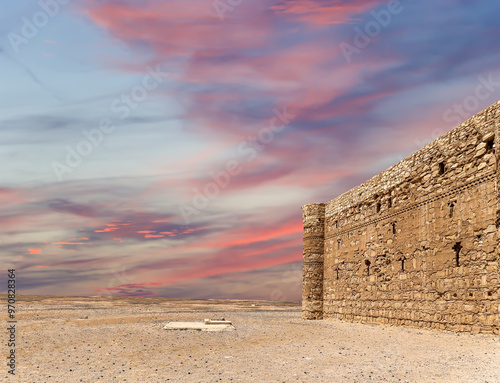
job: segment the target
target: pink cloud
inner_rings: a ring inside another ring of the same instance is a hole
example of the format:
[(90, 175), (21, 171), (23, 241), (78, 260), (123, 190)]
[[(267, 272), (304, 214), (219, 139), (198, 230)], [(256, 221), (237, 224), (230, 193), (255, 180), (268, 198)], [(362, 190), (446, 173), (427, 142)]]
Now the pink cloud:
[(316, 0), (289, 0), (285, 1), (281, 1), (276, 5), (269, 7), (277, 13), (290, 15), (295, 20), (307, 23), (310, 26), (322, 26), (332, 24), (342, 24), (351, 23), (360, 19), (353, 19), (353, 15), (358, 15), (383, 2), (379, 0), (364, 0), (356, 1), (330, 0), (326, 1)]
[[(137, 272), (146, 271), (155, 284), (181, 283), (195, 279), (235, 272), (274, 266), (299, 260), (302, 256), (301, 247), (301, 239), (302, 223), (299, 217), (276, 226), (269, 225), (265, 227), (255, 226), (238, 227), (213, 236), (205, 240), (198, 239), (195, 243), (189, 242), (172, 247), (168, 250), (180, 254), (184, 253), (189, 254), (196, 253), (201, 249), (208, 250), (213, 249), (213, 253), (197, 255), (197, 261), (193, 262), (187, 257), (161, 260), (164, 250), (148, 253), (147, 258), (151, 260), (159, 259), (148, 264), (144, 263), (130, 271)], [(162, 270), (160, 279), (155, 280), (154, 273), (158, 270)], [(167, 275), (167, 280), (162, 276)], [(165, 270), (176, 270), (171, 272)]]
[(28, 193), (24, 191), (19, 189), (5, 188), (0, 188), (0, 200), (2, 203), (11, 205), (14, 204), (20, 204), (26, 202), (28, 199)]
[(198, 259), (198, 262), (191, 262), (185, 267), (176, 267), (174, 272), (167, 273), (167, 278), (155, 283), (174, 284), (190, 281), (201, 278), (219, 275), (241, 271), (254, 270), (283, 264), (299, 260), (302, 256), (301, 247), (301, 238), (295, 238), (281, 243), (269, 246), (250, 252), (247, 251), (239, 252), (234, 249), (227, 249), (217, 252), (217, 254), (211, 257)]
[(269, 30), (265, 21), (255, 20), (257, 25), (241, 24), (234, 23), (238, 26), (231, 33), (227, 33), (226, 25), (218, 18), (212, 7), (212, 3), (198, 0), (190, 1), (182, 0), (176, 0), (165, 2), (151, 0), (143, 1), (139, 4), (109, 3), (100, 3), (92, 7), (86, 6), (83, 10), (96, 24), (110, 31), (117, 37), (132, 44), (146, 42), (156, 51), (166, 55), (179, 55), (184, 56), (200, 49), (218, 49), (237, 46), (242, 47), (254, 47), (263, 42)]
[[(148, 270), (148, 279), (155, 279), (151, 273), (155, 270), (163, 270), (157, 275), (161, 277), (152, 282), (146, 282), (135, 285), (142, 288), (151, 287), (159, 287), (171, 284), (178, 284), (202, 278), (216, 276), (235, 272), (259, 269), (288, 263), (299, 260), (302, 256), (301, 249), (301, 238), (296, 238), (250, 252), (245, 252), (241, 253), (232, 249), (226, 249), (218, 252), (212, 256), (203, 256), (197, 258), (197, 262), (193, 262), (185, 258), (170, 259), (156, 262), (152, 265), (133, 268), (134, 271), (143, 270)], [(106, 290), (106, 288), (93, 287), (97, 290)], [(120, 286), (112, 289), (116, 289), (120, 290)]]
[(92, 245), (91, 243), (77, 242), (54, 242), (51, 244), (56, 245)]
[(259, 227), (237, 228), (233, 230), (229, 230), (220, 235), (216, 236), (211, 242), (201, 242), (195, 247), (209, 248), (213, 247), (222, 248), (229, 248), (237, 246), (243, 246), (251, 244), (256, 244), (259, 242), (263, 242), (274, 239), (280, 239), (292, 235), (299, 235), (302, 231), (302, 222), (297, 220), (296, 220), (277, 227)]

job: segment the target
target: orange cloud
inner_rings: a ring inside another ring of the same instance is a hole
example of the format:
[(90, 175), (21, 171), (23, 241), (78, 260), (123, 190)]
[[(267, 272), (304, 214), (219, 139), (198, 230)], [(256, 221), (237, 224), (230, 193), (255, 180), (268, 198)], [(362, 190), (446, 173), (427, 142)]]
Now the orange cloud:
[(101, 230), (94, 230), (94, 232), (99, 233), (109, 232), (117, 230), (119, 230), (119, 228), (117, 227), (108, 227), (110, 228), (105, 228)]

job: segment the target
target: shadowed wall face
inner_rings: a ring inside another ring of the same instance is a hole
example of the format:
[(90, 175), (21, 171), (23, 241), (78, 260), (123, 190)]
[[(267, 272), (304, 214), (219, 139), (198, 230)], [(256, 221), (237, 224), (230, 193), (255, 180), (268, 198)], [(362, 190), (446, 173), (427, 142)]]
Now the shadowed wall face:
[(303, 245), (303, 296), (302, 294), (303, 319), (322, 319), (323, 315), (323, 266), (324, 244), (325, 203), (314, 203), (302, 207), (304, 228)]
[[(323, 306), (323, 317), (363, 322), (373, 322), (424, 327), (446, 330), (491, 333), (499, 334), (499, 253), (497, 232), (499, 221), (497, 164), (499, 143), (500, 104), (496, 103), (404, 160), (368, 181), (326, 204), (325, 219)], [(304, 249), (306, 249), (306, 232), (304, 232)], [(316, 230), (323, 228), (321, 222)]]

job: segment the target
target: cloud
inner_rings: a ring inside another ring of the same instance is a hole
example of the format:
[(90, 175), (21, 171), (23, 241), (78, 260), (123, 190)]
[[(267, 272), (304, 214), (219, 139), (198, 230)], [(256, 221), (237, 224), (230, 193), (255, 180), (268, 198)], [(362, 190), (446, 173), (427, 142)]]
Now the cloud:
[(12, 206), (14, 204), (20, 204), (27, 201), (27, 192), (21, 189), (0, 187), (0, 200), (4, 205), (8, 205)]
[[(151, 282), (145, 282), (145, 286), (153, 282), (156, 286), (161, 285), (182, 283), (196, 279), (239, 271), (264, 268), (294, 261), (302, 258), (301, 245), (301, 220), (296, 218), (291, 223), (289, 219), (278, 224), (274, 227), (251, 224), (244, 225), (235, 229), (230, 229), (208, 237), (198, 238), (196, 242), (185, 242), (166, 249), (161, 249), (147, 252), (142, 261), (125, 272), (129, 274), (142, 274), (154, 275), (156, 270), (162, 270), (161, 274)], [(194, 254), (198, 254), (194, 263), (192, 256), (176, 257), (175, 254)]]
[[(379, 0), (363, 0), (359, 1), (331, 0), (282, 0), (269, 8), (276, 12), (289, 15), (295, 21), (304, 22), (313, 27), (335, 24), (350, 24), (360, 20), (359, 15), (383, 2)], [(355, 14), (359, 17), (354, 18)]]
[(248, 23), (239, 24), (243, 17), (230, 22), (235, 28), (232, 34), (226, 34), (227, 30), (215, 13), (210, 2), (195, 0), (183, 1), (177, 0), (166, 2), (152, 0), (126, 4), (116, 2), (100, 3), (93, 6), (85, 4), (82, 9), (97, 25), (110, 31), (117, 37), (135, 46), (148, 46), (165, 55), (179, 55), (184, 56), (195, 50), (207, 48), (212, 50), (236, 47), (240, 49), (254, 47), (263, 42), (269, 29), (265, 17), (252, 26)]
[(87, 217), (94, 217), (104, 215), (98, 209), (92, 206), (72, 202), (65, 199), (57, 199), (48, 201), (48, 207), (57, 212), (72, 214)]

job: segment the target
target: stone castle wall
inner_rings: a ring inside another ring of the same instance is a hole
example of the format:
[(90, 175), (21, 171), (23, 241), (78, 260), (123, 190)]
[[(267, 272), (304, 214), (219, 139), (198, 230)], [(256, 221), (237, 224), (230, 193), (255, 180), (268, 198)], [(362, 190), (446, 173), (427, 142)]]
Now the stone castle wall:
[(500, 145), (500, 102), (493, 105), (402, 161), (364, 183), (324, 205), (324, 217), (320, 216), (321, 204), (304, 205), (304, 273), (303, 318), (308, 319), (333, 318), (361, 322), (372, 322), (425, 327), (446, 330), (491, 333), (499, 334), (499, 268), (498, 227), (500, 223), (497, 165)]
[(324, 242), (325, 204), (319, 203), (317, 204), (310, 204), (302, 208), (303, 212), (304, 231), (303, 238), (303, 305), (302, 309), (303, 319), (322, 319), (323, 315), (323, 284), (324, 276), (323, 272), (324, 266)]

